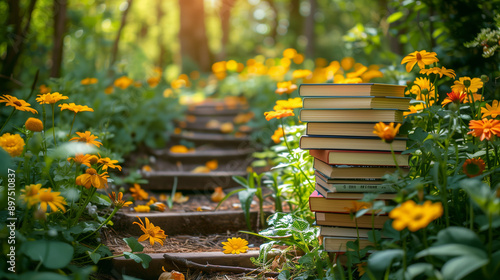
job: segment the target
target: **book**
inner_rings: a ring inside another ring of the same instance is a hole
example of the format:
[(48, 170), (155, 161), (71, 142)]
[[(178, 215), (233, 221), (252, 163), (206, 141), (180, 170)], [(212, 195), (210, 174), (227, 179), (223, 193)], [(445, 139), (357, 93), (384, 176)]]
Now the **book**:
[[(325, 251), (328, 252), (346, 252), (347, 250), (347, 243), (351, 241), (353, 242), (357, 240), (358, 240), (357, 238), (347, 237), (332, 237), (326, 236), (324, 237), (323, 238), (323, 246)], [(373, 246), (375, 245), (366, 238), (359, 238), (359, 243), (358, 244), (360, 249), (362, 249), (368, 246)]]
[[(346, 183), (336, 183), (336, 179), (327, 179), (316, 172), (316, 184), (322, 188), (318, 190), (326, 197), (336, 197), (335, 193), (395, 193), (396, 189), (388, 185), (383, 184), (383, 180), (365, 180), (361, 179), (357, 180), (348, 180), (354, 182)], [(329, 184), (327, 180), (333, 181), (335, 182)]]
[(357, 109), (368, 109), (372, 108), (389, 109), (408, 110), (411, 99), (410, 97), (385, 97), (363, 96), (348, 97), (342, 96), (334, 97), (308, 97), (303, 99), (303, 108), (310, 109), (326, 109), (331, 108), (338, 109), (342, 108)]
[(305, 122), (348, 122), (346, 123), (355, 122), (403, 122), (403, 111), (395, 109), (347, 109), (339, 108), (337, 109), (300, 109), (300, 121)]
[(371, 234), (372, 229), (360, 229), (356, 230), (356, 228), (341, 227), (329, 226), (320, 226), (320, 234), (321, 236), (342, 237), (346, 237), (357, 238), (358, 236), (358, 231), (359, 233), (359, 237), (362, 238), (368, 238), (368, 235)]
[(328, 84), (325, 83), (321, 84), (301, 84), (299, 87), (299, 95), (302, 96), (389, 96), (404, 97), (404, 92), (407, 86), (373, 83), (345, 84)]
[(320, 160), (315, 158), (313, 164), (313, 168), (317, 170), (326, 175), (326, 177), (342, 179), (359, 178), (357, 179), (365, 178), (369, 178), (378, 179), (382, 178), (386, 174), (390, 174), (395, 172), (398, 168), (391, 166), (362, 166), (340, 165), (330, 165)]
[[(320, 226), (331, 226), (348, 227), (355, 228), (357, 223), (359, 228), (372, 228), (372, 215), (363, 215), (357, 218), (352, 217), (352, 219), (350, 214), (342, 213), (315, 212), (316, 224)], [(378, 215), (376, 213), (373, 217), (373, 227), (378, 229), (383, 228), (384, 223), (390, 218), (386, 215)]]
[(378, 178), (359, 178), (341, 179), (333, 178), (329, 177), (317, 170), (314, 170), (316, 177), (317, 178), (329, 184), (383, 184), (385, 180)]
[[(342, 137), (332, 136), (316, 136), (302, 135), (300, 139), (300, 148), (305, 150), (314, 149), (337, 149), (352, 150), (375, 151), (390, 151), (391, 147), (388, 143), (386, 143), (377, 137), (368, 138), (340, 136)], [(395, 138), (392, 144), (392, 146), (395, 152), (401, 152), (406, 150), (406, 139)]]
[[(357, 192), (351, 189), (351, 185), (347, 185), (348, 191), (344, 191), (340, 188), (337, 190), (334, 185), (332, 192), (329, 188), (322, 186), (322, 184), (316, 180), (315, 189), (317, 191), (324, 197), (328, 199), (336, 199), (359, 200), (363, 199), (364, 195), (367, 193), (392, 192), (390, 193), (383, 193), (377, 194), (377, 198), (386, 200), (395, 199), (396, 195), (391, 187), (389, 191), (387, 191), (380, 188), (384, 185), (368, 185), (372, 188), (360, 188)], [(368, 191), (364, 190), (367, 189)]]
[[(347, 136), (354, 137), (352, 136), (365, 137), (372, 137), (377, 136), (373, 133), (376, 122), (369, 122), (347, 123), (325, 122), (310, 122), (306, 124), (306, 134), (309, 135), (337, 136)], [(398, 134), (397, 137), (401, 138), (406, 137), (406, 135)]]
[[(395, 166), (395, 162), (391, 152), (381, 151), (372, 151), (350, 150), (332, 150), (319, 149), (315, 150), (309, 150), (310, 155), (326, 163), (333, 165), (360, 165), (364, 166), (368, 165), (391, 166)], [(395, 152), (396, 163), (401, 167), (408, 167), (409, 154), (401, 154), (401, 152)]]
[[(370, 203), (368, 202), (359, 202), (359, 199), (330, 199), (326, 198), (320, 194), (316, 189), (309, 197), (309, 204), (311, 212), (323, 212), (346, 213), (350, 213), (355, 205), (361, 203)], [(386, 199), (382, 199), (380, 196), (375, 200), (382, 200), (386, 201)]]

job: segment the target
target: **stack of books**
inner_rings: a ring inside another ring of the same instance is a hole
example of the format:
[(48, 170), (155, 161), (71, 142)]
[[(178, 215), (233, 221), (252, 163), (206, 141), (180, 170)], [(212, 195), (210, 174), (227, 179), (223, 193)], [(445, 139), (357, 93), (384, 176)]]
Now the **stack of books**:
[[(308, 150), (313, 157), (316, 182), (315, 189), (309, 199), (310, 207), (316, 217), (316, 224), (321, 227), (320, 233), (323, 238), (323, 244), (327, 252), (345, 252), (347, 242), (357, 240), (359, 231), (359, 247), (363, 248), (371, 244), (368, 239), (369, 231), (373, 228), (382, 228), (388, 217), (387, 215), (375, 215), (373, 221), (370, 211), (355, 220), (350, 215), (358, 206), (365, 193), (380, 193), (376, 199), (387, 203), (395, 197), (395, 190), (382, 182), (382, 177), (386, 174), (394, 173), (397, 169), (390, 146), (373, 133), (375, 124), (379, 122), (390, 123), (399, 123), (403, 121), (403, 111), (408, 109), (411, 98), (404, 97), (405, 86), (382, 84), (302, 84), (299, 89), (299, 94), (303, 99), (303, 108), (300, 113), (300, 120), (307, 123), (306, 134), (300, 138), (300, 148)], [(392, 143), (397, 164), (403, 172), (408, 170), (408, 155), (402, 154), (406, 147), (406, 138), (399, 134)]]

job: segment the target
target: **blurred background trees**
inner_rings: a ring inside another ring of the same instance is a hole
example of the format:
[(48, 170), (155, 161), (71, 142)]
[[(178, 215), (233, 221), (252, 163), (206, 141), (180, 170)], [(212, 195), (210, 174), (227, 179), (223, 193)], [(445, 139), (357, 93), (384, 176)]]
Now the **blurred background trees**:
[(491, 74), (498, 77), (500, 63), (498, 54), (488, 58), (482, 58), (482, 48), (465, 48), (464, 43), (472, 41), (483, 28), (499, 29), (494, 16), (499, 14), (500, 0), (424, 0), (420, 1), (384, 0), (210, 0), (80, 0), (0, 0), (0, 56), (1, 62), (0, 87), (5, 90), (29, 84), (35, 72), (39, 69), (42, 79), (72, 73), (79, 76), (91, 76), (97, 71), (125, 72), (136, 78), (144, 78), (154, 66), (159, 66), (172, 76), (196, 70), (209, 71), (212, 64), (217, 61), (231, 59), (242, 62), (259, 54), (269, 57), (278, 57), (285, 48), (292, 47), (304, 54), (311, 67), (315, 58), (322, 57), (331, 60), (353, 55), (357, 61), (367, 64), (397, 64), (402, 55), (420, 49), (437, 52), (447, 67), (469, 75)]

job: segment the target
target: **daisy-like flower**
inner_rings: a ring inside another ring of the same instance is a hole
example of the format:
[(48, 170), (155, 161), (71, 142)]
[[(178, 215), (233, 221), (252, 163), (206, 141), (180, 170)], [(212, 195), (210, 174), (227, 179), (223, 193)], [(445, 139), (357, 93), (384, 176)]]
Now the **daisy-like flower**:
[(161, 244), (163, 247), (163, 240), (165, 240), (167, 236), (164, 231), (158, 226), (154, 226), (154, 224), (150, 223), (149, 219), (145, 216), (145, 225), (139, 217), (136, 217), (139, 219), (140, 223), (136, 222), (132, 223), (139, 225), (139, 226), (144, 233), (143, 235), (138, 238), (138, 242), (144, 241), (148, 239), (152, 247), (156, 242), (157, 242)]
[(81, 85), (88, 85), (95, 84), (99, 81), (98, 80), (97, 78), (90, 78), (88, 77), (80, 81)]
[(127, 207), (133, 203), (130, 201), (124, 201), (123, 198), (123, 193), (119, 191), (117, 195), (115, 192), (110, 193), (112, 194), (108, 194), (113, 205), (113, 207), (118, 208)]
[(248, 248), (248, 241), (244, 239), (237, 237), (239, 238), (232, 237), (234, 238), (228, 238), (227, 242), (222, 242), (223, 246), (223, 253), (228, 254), (238, 254), (247, 252)]
[(311, 70), (303, 69), (293, 70), (292, 75), (293, 79), (306, 78), (310, 77), (312, 76), (312, 72)]
[(22, 111), (27, 111), (35, 114), (39, 113), (34, 109), (30, 107), (31, 105), (25, 101), (23, 100), (7, 94), (3, 94), (5, 95), (0, 96), (0, 103), (6, 103), (5, 106), (9, 106), (13, 107), (17, 110)]
[(456, 76), (455, 71), (452, 69), (447, 69), (444, 67), (438, 68), (440, 67), (431, 67), (433, 68), (425, 69), (421, 69), (420, 72), (422, 74), (430, 75), (431, 73), (434, 74), (439, 74), (440, 78), (444, 77), (442, 76), (444, 75), (454, 79)]
[(66, 110), (73, 111), (76, 115), (76, 113), (88, 111), (90, 112), (94, 112), (95, 111), (91, 108), (85, 105), (77, 105), (74, 103), (68, 103), (70, 104), (65, 103), (63, 104), (58, 105), (61, 109), (61, 111)]
[(214, 189), (214, 193), (212, 193), (211, 198), (212, 201), (217, 203), (221, 201), (226, 195), (223, 190), (222, 187), (219, 186)]
[(485, 168), (485, 162), (480, 158), (474, 158), (472, 159), (466, 159), (466, 160), (463, 165), (463, 171), (466, 176), (470, 178), (472, 178), (480, 175), (484, 172)]
[(41, 132), (43, 129), (43, 125), (42, 121), (36, 118), (28, 118), (25, 124), (26, 129), (31, 131), (34, 132)]
[[(464, 103), (469, 103), (473, 103), (477, 101), (483, 101), (483, 96), (480, 94), (476, 93), (472, 93), (472, 97), (471, 98), (470, 94), (467, 94), (464, 100)], [(472, 102), (471, 101), (472, 99)]]
[(69, 97), (63, 95), (58, 92), (56, 92), (52, 93), (40, 94), (36, 99), (37, 102), (39, 102), (39, 104), (54, 104), (59, 101), (62, 100), (68, 99)]
[(25, 144), (24, 140), (19, 134), (15, 134), (5, 133), (0, 138), (0, 147), (10, 154), (11, 157), (16, 157), (22, 154)]
[(155, 202), (149, 205), (149, 206), (151, 210), (160, 211), (160, 212), (164, 212), (166, 208), (166, 205), (163, 203), (159, 202)]
[(454, 85), (450, 87), (454, 90), (459, 91), (460, 91), (476, 93), (479, 89), (483, 87), (483, 83), (480, 78), (476, 78), (464, 77), (460, 77), (458, 81), (454, 81)]
[(278, 127), (280, 128), (276, 129), (274, 133), (271, 137), (271, 138), (275, 144), (277, 144), (281, 142), (280, 138), (284, 136), (284, 132), (282, 127)]
[(29, 207), (33, 206), (34, 205), (40, 201), (38, 196), (41, 188), (43, 186), (40, 184), (29, 184), (31, 185), (26, 185), (24, 189), (21, 190), (21, 194), (22, 193), (19, 197), (19, 199), (24, 200)]
[(403, 59), (400, 64), (404, 64), (407, 63), (406, 68), (407, 73), (408, 72), (412, 72), (411, 71), (415, 65), (417, 63), (420, 69), (424, 69), (425, 65), (429, 65), (435, 62), (438, 62), (439, 60), (436, 56), (438, 55), (434, 52), (428, 52), (425, 50), (421, 50), (423, 51), (416, 51), (410, 54), (403, 58)]
[(80, 132), (76, 132), (76, 134), (80, 137), (74, 137), (69, 140), (70, 141), (76, 141), (86, 143), (90, 145), (94, 145), (99, 148), (102, 144), (101, 142), (95, 140), (99, 137), (92, 135), (90, 131), (85, 131), (84, 133)]
[(440, 202), (433, 203), (429, 200), (425, 201), (423, 205), (418, 205), (412, 200), (408, 200), (399, 206), (395, 208), (389, 213), (389, 217), (394, 220), (392, 224), (392, 227), (397, 230), (400, 231), (406, 228), (413, 232), (417, 231), (428, 226), (430, 222), (442, 216), (443, 212), (443, 208)]
[(136, 200), (146, 200), (149, 196), (147, 192), (141, 188), (139, 184), (135, 183), (134, 186), (129, 188), (130, 193), (131, 191), (132, 197)]
[(173, 199), (172, 200), (173, 202), (178, 203), (180, 204), (188, 201), (189, 200), (189, 196), (185, 196), (181, 193), (183, 192), (176, 192), (174, 195)]
[(67, 205), (66, 201), (65, 200), (61, 195), (60, 197), (60, 192), (52, 192), (51, 188), (47, 188), (49, 189), (40, 189), (38, 194), (38, 198), (40, 202), (40, 207), (44, 212), (48, 212), (48, 207), (50, 208), (50, 212), (54, 212), (59, 211), (65, 212), (65, 206), (63, 205)]
[(135, 207), (134, 206), (134, 211), (138, 213), (148, 213), (152, 210), (151, 209), (149, 205), (139, 205)]
[(278, 82), (277, 84), (277, 88), (275, 91), (275, 93), (280, 94), (286, 93), (290, 94), (291, 93), (298, 88), (297, 85), (294, 84), (290, 81), (287, 81), (283, 82)]
[(293, 112), (293, 110), (287, 109), (286, 110), (282, 110), (265, 112), (264, 115), (266, 119), (268, 121), (275, 118), (280, 119), (284, 117), (291, 116), (295, 116)]
[(447, 93), (448, 98), (447, 96), (442, 102), (442, 107), (450, 103), (454, 103), (458, 104), (463, 102), (467, 95), (464, 91), (458, 92), (453, 91), (449, 93)]
[(346, 71), (351, 69), (355, 64), (355, 59), (352, 57), (344, 57), (340, 62), (342, 69)]
[(297, 55), (297, 51), (295, 49), (291, 48), (288, 48), (283, 51), (283, 57), (290, 59), (292, 59)]
[(401, 125), (399, 122), (395, 127), (393, 122), (388, 125), (382, 122), (380, 122), (375, 125), (373, 133), (378, 135), (384, 142), (388, 143), (392, 143), (398, 132)]
[(425, 101), (429, 100), (431, 104), (427, 104), (432, 106), (433, 101), (436, 100), (435, 89), (435, 88), (432, 84), (428, 78), (425, 78), (417, 77), (414, 82), (414, 84), (410, 90), (411, 93), (415, 95), (417, 100)]
[(218, 163), (217, 159), (216, 159), (206, 162), (205, 166), (211, 170), (214, 170), (218, 168)]
[(403, 115), (406, 116), (412, 114), (418, 113), (420, 111), (424, 109), (423, 103), (417, 103), (419, 104), (409, 106), (408, 110), (410, 111), (406, 112), (403, 112)]
[(287, 100), (278, 100), (277, 99), (276, 104), (273, 108), (273, 110), (277, 111), (280, 110), (285, 110), (289, 109), (302, 108), (302, 99), (299, 97), (295, 98), (290, 98)]
[(108, 157), (102, 158), (99, 153), (99, 158), (97, 162), (98, 164), (102, 164), (102, 170), (108, 171), (107, 170), (108, 168), (117, 169), (121, 171), (122, 170), (122, 166), (115, 164), (118, 163), (118, 160), (112, 160)]
[(500, 133), (500, 121), (498, 120), (492, 120), (484, 118), (481, 120), (471, 120), (469, 123), (469, 129), (473, 129), (467, 134), (470, 134), (476, 137), (480, 137), (480, 141), (483, 141), (485, 139), (490, 140), (494, 134), (498, 136)]
[(492, 118), (496, 118), (500, 113), (499, 103), (498, 100), (494, 100), (492, 103), (492, 105), (486, 104), (485, 107), (483, 107), (481, 108), (482, 118), (484, 118), (488, 116), (491, 116)]
[(122, 76), (114, 81), (114, 86), (120, 88), (124, 90), (125, 89), (129, 87), (133, 82), (133, 80), (126, 76)]
[(107, 178), (109, 177), (106, 172), (101, 173), (103, 174), (98, 174), (96, 170), (93, 168), (88, 168), (85, 173), (81, 175), (76, 178), (76, 185), (84, 186), (84, 187), (88, 189), (93, 186), (94, 187), (98, 189), (102, 189), (107, 188)]
[(88, 166), (86, 167), (91, 167), (91, 164), (96, 163), (98, 159), (97, 158), (95, 155), (88, 154), (82, 155), (84, 154), (75, 154), (75, 156), (73, 157), (68, 157), (67, 160), (68, 162), (72, 161), (77, 164), (82, 165), (82, 164)]

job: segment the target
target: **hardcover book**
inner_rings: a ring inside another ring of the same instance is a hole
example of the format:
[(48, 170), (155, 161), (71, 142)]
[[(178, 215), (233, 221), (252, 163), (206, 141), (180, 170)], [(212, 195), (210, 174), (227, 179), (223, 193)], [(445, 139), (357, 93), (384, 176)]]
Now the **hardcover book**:
[[(390, 166), (395, 166), (395, 162), (391, 152), (383, 151), (372, 151), (350, 150), (332, 150), (319, 149), (315, 150), (309, 150), (310, 155), (326, 163), (333, 165), (367, 165)], [(399, 166), (404, 167), (408, 166), (409, 154), (402, 154), (400, 152), (395, 153), (396, 162)]]
[(299, 95), (302, 96), (387, 96), (404, 97), (404, 92), (407, 86), (385, 84), (373, 83), (345, 84), (325, 84), (301, 84), (299, 88)]
[(366, 96), (348, 97), (341, 96), (337, 97), (309, 97), (303, 99), (303, 108), (310, 109), (327, 109), (331, 108), (336, 109), (344, 108), (355, 109), (369, 109), (373, 108), (386, 109), (391, 109), (408, 110), (411, 99), (410, 97), (382, 97)]
[(303, 122), (346, 122), (350, 123), (357, 122), (403, 122), (403, 111), (395, 109), (302, 109), (300, 112), (300, 120)]
[(322, 226), (330, 226), (347, 227), (356, 228), (356, 223), (359, 228), (365, 228), (372, 229), (372, 217), (373, 219), (373, 227), (377, 229), (383, 228), (384, 223), (390, 218), (386, 215), (370, 215), (363, 215), (357, 218), (353, 217), (349, 214), (341, 213), (315, 212), (316, 220), (316, 224)]
[[(346, 252), (347, 250), (347, 243), (351, 241), (353, 242), (357, 240), (358, 240), (357, 238), (343, 237), (330, 237), (327, 236), (323, 237), (323, 245), (326, 252)], [(359, 248), (362, 249), (368, 246), (373, 246), (375, 245), (366, 238), (359, 238), (359, 243)]]
[(357, 178), (358, 179), (365, 178), (378, 179), (382, 178), (386, 174), (390, 174), (395, 172), (398, 168), (391, 166), (361, 166), (339, 165), (330, 165), (321, 161), (321, 160), (314, 158), (313, 168), (328, 176), (326, 177), (341, 179)]
[[(340, 136), (341, 137), (333, 136), (315, 136), (303, 135), (300, 139), (300, 148), (305, 150), (312, 149), (339, 149), (352, 150), (375, 151), (390, 151), (390, 145), (386, 143), (377, 137), (369, 138), (354, 137)], [(393, 141), (392, 146), (395, 152), (401, 152), (406, 150), (406, 139), (397, 138)]]
[(328, 199), (340, 199), (361, 200), (366, 193), (380, 193), (377, 197), (381, 199), (394, 199), (396, 196), (393, 189), (388, 187), (390, 189), (388, 190), (383, 189), (384, 185), (341, 185), (349, 191), (346, 191), (342, 188), (336, 189), (335, 185), (331, 184), (325, 187), (323, 182), (318, 179), (316, 181), (315, 190), (319, 193), (324, 197)]
[[(359, 199), (328, 199), (324, 197), (315, 190), (309, 197), (309, 204), (311, 212), (322, 212), (345, 213), (350, 213), (352, 208), (355, 206)], [(386, 200), (384, 199), (378, 198), (377, 200)]]
[[(310, 122), (306, 124), (306, 135), (343, 136), (373, 137), (376, 135), (373, 133), (376, 122), (369, 122), (347, 123), (325, 122)], [(399, 134), (398, 137), (402, 138), (407, 136), (405, 135)]]

